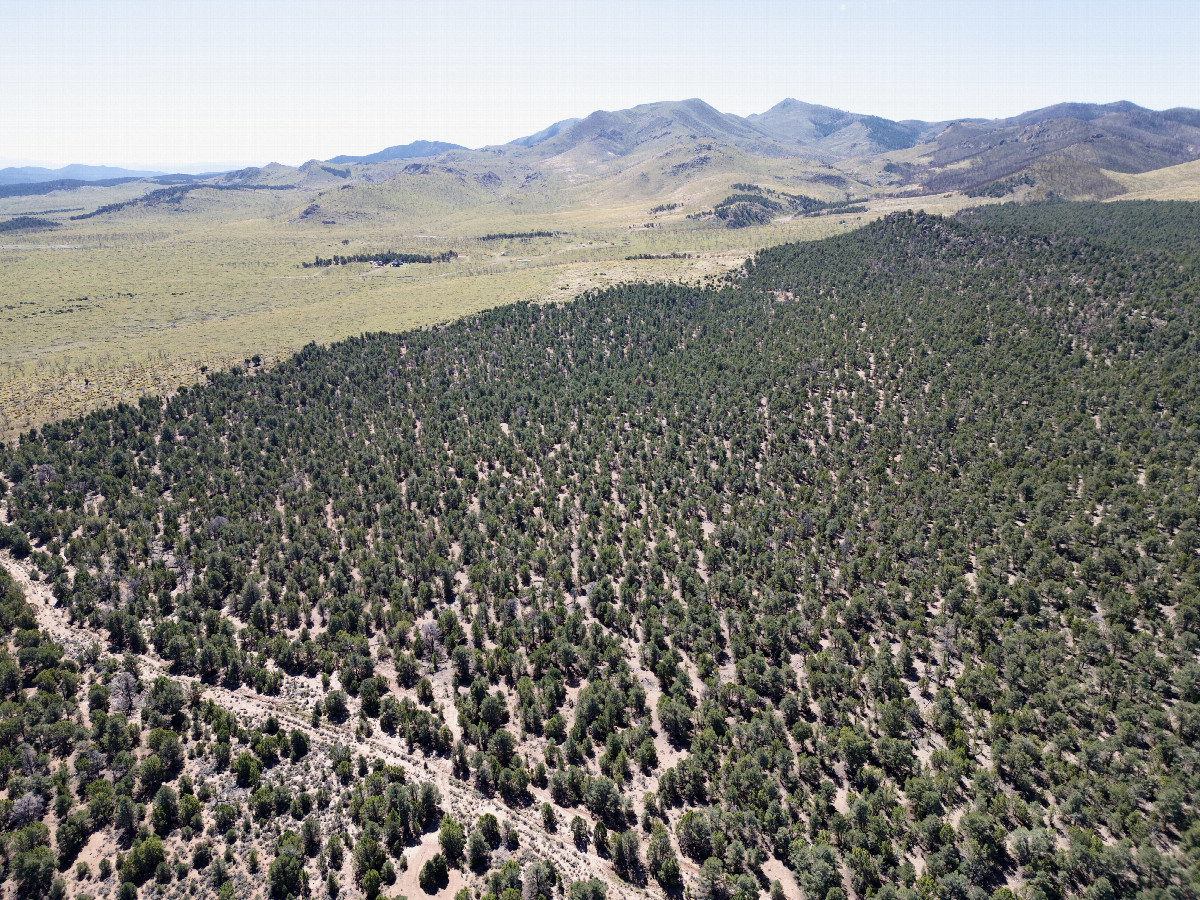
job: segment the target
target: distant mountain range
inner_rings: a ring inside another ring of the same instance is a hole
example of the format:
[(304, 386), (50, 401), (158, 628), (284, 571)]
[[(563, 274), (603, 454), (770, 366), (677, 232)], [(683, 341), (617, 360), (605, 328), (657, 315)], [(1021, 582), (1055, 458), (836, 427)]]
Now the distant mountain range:
[(811, 157), (830, 164), (916, 148), (922, 152), (909, 165), (920, 170), (920, 182), (930, 190), (972, 190), (1014, 175), (1039, 164), (1042, 170), (1066, 164), (1097, 176), (1101, 170), (1135, 174), (1200, 158), (1200, 111), (1183, 108), (1157, 112), (1126, 102), (1107, 104), (1061, 104), (1006, 119), (990, 120), (967, 119), (948, 122), (896, 121), (787, 99), (761, 114), (744, 117), (722, 113), (699, 99), (651, 104), (617, 112), (600, 111), (541, 137), (537, 135), (514, 143), (547, 156), (585, 147), (615, 156), (625, 156), (651, 144), (662, 145), (681, 138), (718, 142), (761, 155)]
[(1106, 199), (1127, 191), (1118, 175), (1138, 174), (1200, 159), (1200, 110), (1180, 108), (1156, 112), (1125, 101), (1106, 104), (1064, 103), (1002, 119), (962, 119), (940, 122), (889, 119), (788, 99), (761, 113), (743, 117), (721, 112), (700, 99), (658, 102), (562, 120), (516, 141), (472, 150), (449, 142), (421, 140), (362, 155), (341, 155), (295, 167), (276, 164), (201, 176), (176, 176), (110, 167), (74, 165), (55, 170), (30, 167), (0, 169), (0, 195), (47, 193), (101, 182), (148, 177), (162, 184), (205, 180), (221, 186), (265, 187), (320, 191), (348, 183), (377, 184), (399, 177), (440, 173), (494, 192), (531, 190), (544, 178), (567, 177), (571, 183), (604, 178), (640, 178), (639, 194), (667, 193), (706, 175), (767, 172), (813, 194), (840, 190), (843, 196), (918, 195), (958, 191), (991, 197)]
[(881, 152), (908, 148), (931, 139), (944, 127), (944, 123), (932, 123), (914, 120), (894, 121), (876, 116), (851, 113), (824, 106), (811, 104), (788, 98), (761, 114), (751, 114), (745, 120), (763, 132), (788, 145), (814, 148), (820, 152), (841, 156), (853, 151)]
[(1157, 112), (1126, 102), (1103, 104), (1064, 103), (1006, 119), (987, 121), (967, 120), (949, 123), (936, 137), (930, 158), (932, 168), (942, 170), (925, 180), (930, 190), (973, 189), (1023, 174), (1033, 177), (1054, 167), (1069, 167), (1075, 176), (1104, 177), (1102, 172), (1139, 173), (1200, 159), (1200, 110), (1180, 108)]
[(561, 122), (540, 133), (511, 143), (526, 148), (536, 147), (540, 153), (560, 153), (586, 144), (616, 155), (626, 155), (650, 143), (662, 144), (685, 135), (688, 139), (714, 141), (766, 156), (813, 156), (833, 159), (910, 147), (935, 135), (945, 125), (920, 122), (897, 122), (787, 99), (761, 114), (744, 117), (720, 112), (700, 99), (645, 104), (623, 111), (597, 111), (582, 119)]
[[(850, 162), (859, 170), (864, 159), (886, 157), (882, 181), (892, 187), (905, 186), (912, 192), (962, 191), (1001, 195), (1039, 184), (1044, 191), (1073, 196), (1113, 196), (1123, 189), (1105, 173), (1139, 173), (1200, 159), (1200, 110), (1181, 108), (1155, 112), (1125, 101), (1107, 104), (1063, 103), (1004, 119), (963, 119), (939, 122), (893, 120), (787, 99), (761, 113), (743, 117), (721, 112), (699, 99), (650, 103), (619, 111), (597, 111), (583, 118), (563, 120), (525, 138), (466, 154), (487, 153), (491, 159), (510, 155), (528, 165), (557, 157), (606, 170), (676, 148), (701, 144), (716, 145), (767, 158), (800, 158), (835, 167)], [(368, 163), (439, 155), (458, 146), (422, 141), (363, 157), (336, 156), (330, 163)], [(464, 154), (456, 154), (456, 162), (465, 162)]]
[(557, 135), (581, 121), (579, 118), (569, 118), (555, 123), (531, 135), (514, 140), (509, 144), (526, 147), (531, 147)]
[(50, 169), (36, 166), (10, 167), (0, 169), (0, 185), (34, 183), (64, 180), (91, 182), (115, 179), (157, 176), (166, 173), (155, 171), (126, 169), (117, 167), (72, 164), (56, 169)]

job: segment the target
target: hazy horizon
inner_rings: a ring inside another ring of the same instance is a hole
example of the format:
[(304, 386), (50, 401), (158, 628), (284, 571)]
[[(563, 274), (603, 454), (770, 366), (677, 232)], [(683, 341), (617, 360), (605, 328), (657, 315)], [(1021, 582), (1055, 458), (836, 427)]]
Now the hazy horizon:
[(1200, 37), (1200, 20), (1183, 0), (1158, 0), (1135, 8), (1115, 2), (963, 4), (945, 0), (814, 0), (805, 4), (762, 0), (734, 8), (719, 2), (667, 0), (651, 7), (615, 0), (600, 17), (584, 7), (520, 0), (503, 8), (460, 0), (433, 8), (368, 0), (345, 2), (181, 3), (164, 9), (143, 0), (114, 4), (64, 0), (0, 0), (11, 33), (23, 35), (0, 60), (0, 164), (55, 168), (74, 163), (169, 171), (198, 171), (366, 153), (424, 138), (475, 147), (505, 143), (565, 118), (657, 101), (699, 97), (722, 111), (743, 115), (764, 111), (786, 97), (894, 119), (999, 118), (1059, 102), (1130, 101), (1152, 109), (1200, 105), (1200, 61), (1191, 50)]

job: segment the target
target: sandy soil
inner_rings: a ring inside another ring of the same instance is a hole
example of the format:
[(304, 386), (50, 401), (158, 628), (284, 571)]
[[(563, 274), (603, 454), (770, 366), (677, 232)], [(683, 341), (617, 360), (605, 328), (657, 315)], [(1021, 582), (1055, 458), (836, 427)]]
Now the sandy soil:
[(769, 881), (779, 881), (783, 888), (784, 895), (787, 900), (801, 900), (802, 894), (799, 886), (792, 872), (779, 860), (772, 857), (762, 864), (762, 869)]

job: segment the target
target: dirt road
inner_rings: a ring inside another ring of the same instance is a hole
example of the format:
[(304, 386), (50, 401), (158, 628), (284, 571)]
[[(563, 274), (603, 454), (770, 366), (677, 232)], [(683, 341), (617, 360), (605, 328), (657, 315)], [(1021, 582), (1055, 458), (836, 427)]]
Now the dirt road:
[[(438, 786), (453, 817), (470, 827), (481, 813), (491, 812), (501, 821), (510, 820), (519, 832), (521, 848), (553, 862), (565, 883), (597, 877), (608, 883), (608, 896), (616, 900), (661, 896), (654, 882), (644, 890), (615, 879), (609, 865), (593, 853), (580, 851), (570, 840), (544, 831), (537, 801), (524, 809), (508, 807), (494, 798), (483, 795), (468, 784), (452, 776), (449, 759), (410, 753), (402, 739), (378, 731), (364, 739), (355, 738), (353, 718), (343, 725), (326, 722), (314, 727), (310, 712), (287, 695), (265, 696), (243, 686), (233, 691), (218, 685), (202, 684), (203, 695), (236, 714), (239, 722), (252, 728), (273, 715), (282, 728), (300, 730), (308, 736), (312, 747), (326, 749), (338, 742), (369, 758), (381, 757), (386, 763), (406, 766), (415, 782), (429, 781)], [(100, 639), (93, 632), (72, 624), (58, 605), (48, 584), (30, 578), (33, 567), (28, 561), (15, 560), (7, 550), (0, 553), (0, 563), (18, 583), (35, 613), (40, 627), (75, 657)], [(143, 674), (152, 678), (167, 673), (167, 664), (150, 652), (138, 656), (143, 665)], [(172, 675), (188, 692), (194, 679)], [(306, 682), (312, 680), (285, 676), (285, 680)]]

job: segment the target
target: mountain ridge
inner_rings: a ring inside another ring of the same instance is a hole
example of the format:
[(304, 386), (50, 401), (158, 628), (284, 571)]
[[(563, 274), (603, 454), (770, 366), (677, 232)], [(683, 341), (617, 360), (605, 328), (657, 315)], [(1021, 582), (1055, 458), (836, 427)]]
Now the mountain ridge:
[(0, 185), (48, 182), (62, 180), (93, 182), (121, 178), (133, 178), (161, 176), (167, 173), (161, 171), (137, 170), (101, 165), (70, 164), (56, 169), (34, 166), (7, 167), (0, 169)]
[(466, 150), (462, 145), (439, 141), (416, 140), (407, 144), (391, 146), (375, 153), (363, 155), (338, 155), (326, 161), (333, 164), (366, 164), (389, 161), (397, 159), (411, 159), (437, 155), (453, 150)]
[[(761, 113), (744, 116), (722, 112), (700, 98), (651, 102), (620, 110), (596, 110), (581, 118), (561, 120), (531, 135), (477, 150), (455, 147), (455, 162), (468, 162), (483, 153), (525, 166), (567, 166), (576, 178), (608, 173), (677, 150), (692, 149), (697, 157), (718, 146), (770, 160), (790, 158), (826, 165), (860, 167), (864, 161), (880, 158), (880, 169), (890, 162), (889, 154), (906, 154), (904, 176), (919, 192), (961, 191), (1005, 194), (1036, 185), (1035, 194), (1104, 197), (1123, 189), (1103, 172), (1140, 173), (1200, 159), (1200, 110), (1184, 107), (1155, 111), (1125, 100), (1108, 103), (1064, 102), (1002, 118), (958, 118), (940, 121), (897, 120), (810, 103), (788, 97)], [(334, 157), (330, 162), (383, 161), (389, 150), (365, 157)], [(435, 158), (438, 142), (417, 142)], [(880, 186), (897, 183), (881, 177)]]

